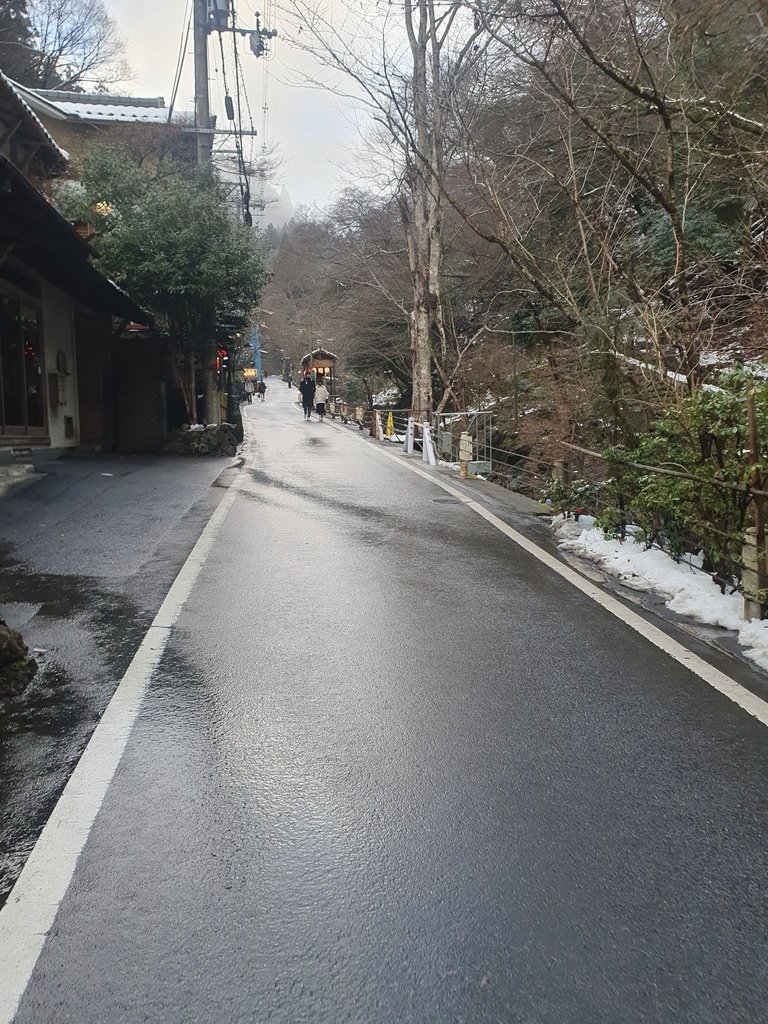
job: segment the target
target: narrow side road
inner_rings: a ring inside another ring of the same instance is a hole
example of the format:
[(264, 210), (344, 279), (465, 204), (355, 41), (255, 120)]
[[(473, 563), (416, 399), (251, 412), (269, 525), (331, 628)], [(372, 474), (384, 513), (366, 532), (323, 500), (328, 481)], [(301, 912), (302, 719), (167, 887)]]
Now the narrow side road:
[(593, 602), (462, 504), (329, 423), (303, 422), (292, 392), (274, 380), (265, 403), (245, 408), (255, 438), (251, 463), (175, 625), (18, 1011), (18, 1024), (177, 1022), (313, 1024), (478, 1024), (519, 1021), (528, 1024), (751, 1024), (763, 1018), (766, 987), (766, 727)]

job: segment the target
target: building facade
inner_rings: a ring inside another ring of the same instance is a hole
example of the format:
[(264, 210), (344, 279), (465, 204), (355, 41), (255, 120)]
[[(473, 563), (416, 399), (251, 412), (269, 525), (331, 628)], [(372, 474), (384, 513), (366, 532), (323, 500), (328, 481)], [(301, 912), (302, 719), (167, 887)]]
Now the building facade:
[(147, 322), (147, 314), (91, 264), (92, 250), (71, 224), (60, 215), (44, 194), (47, 183), (65, 171), (69, 155), (53, 138), (15, 86), (0, 71), (0, 449), (21, 450), (43, 445), (58, 449), (85, 446), (110, 449), (117, 443), (112, 366), (114, 344), (129, 321)]

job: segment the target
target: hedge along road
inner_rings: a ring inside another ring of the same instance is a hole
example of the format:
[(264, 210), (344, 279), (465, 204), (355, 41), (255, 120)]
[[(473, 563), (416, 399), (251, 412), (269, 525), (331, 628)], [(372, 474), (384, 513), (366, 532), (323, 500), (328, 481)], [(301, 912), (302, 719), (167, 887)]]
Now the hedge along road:
[(265, 404), (247, 408), (254, 439), (248, 463), (178, 580), (93, 742), (0, 917), (0, 940), (15, 953), (0, 964), (1, 1020), (31, 1021), (316, 1022), (454, 1021), (601, 1022), (759, 1020), (765, 991), (765, 726), (750, 713), (570, 583), (465, 503), (435, 503), (443, 491), (328, 423), (304, 423), (288, 389), (274, 382)]

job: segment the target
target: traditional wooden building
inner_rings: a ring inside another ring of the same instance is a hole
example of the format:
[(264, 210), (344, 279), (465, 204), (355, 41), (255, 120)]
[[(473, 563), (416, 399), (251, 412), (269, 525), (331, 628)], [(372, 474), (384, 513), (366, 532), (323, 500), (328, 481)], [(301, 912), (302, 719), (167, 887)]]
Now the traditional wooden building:
[(318, 348), (302, 357), (302, 369), (304, 374), (312, 373), (318, 381), (323, 380), (331, 396), (336, 397), (338, 393), (338, 381), (335, 368), (338, 357), (334, 353), (322, 348)]
[(119, 447), (130, 450), (130, 427), (116, 416), (113, 355), (126, 325), (132, 321), (147, 324), (147, 314), (91, 264), (92, 249), (69, 222), (61, 216), (45, 195), (46, 182), (64, 171), (69, 155), (58, 145), (12, 83), (0, 71), (0, 448), (24, 450), (34, 445), (67, 448), (83, 445), (104, 449)]
[(115, 141), (124, 146), (132, 159), (142, 163), (157, 161), (170, 154), (179, 159), (195, 163), (195, 137), (191, 130), (192, 119), (190, 114), (171, 112), (162, 97), (131, 97), (106, 94), (94, 94), (55, 90), (32, 89), (13, 83), (17, 92), (55, 141), (74, 158), (82, 153), (89, 143), (96, 141)]

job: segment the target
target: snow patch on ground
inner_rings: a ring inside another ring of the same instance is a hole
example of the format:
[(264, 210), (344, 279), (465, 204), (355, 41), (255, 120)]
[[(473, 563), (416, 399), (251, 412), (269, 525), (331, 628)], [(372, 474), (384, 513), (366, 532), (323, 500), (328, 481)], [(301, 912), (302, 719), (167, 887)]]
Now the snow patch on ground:
[(606, 538), (592, 516), (581, 516), (578, 522), (558, 516), (553, 523), (559, 547), (597, 564), (606, 572), (632, 589), (660, 594), (671, 611), (703, 623), (732, 630), (738, 634), (739, 643), (744, 647), (747, 656), (768, 672), (768, 620), (748, 622), (743, 621), (743, 598), (739, 593), (722, 595), (719, 588), (706, 573), (700, 571), (702, 562), (700, 556), (690, 556), (678, 563), (664, 552), (654, 548), (647, 550), (630, 537), (625, 541)]

